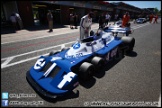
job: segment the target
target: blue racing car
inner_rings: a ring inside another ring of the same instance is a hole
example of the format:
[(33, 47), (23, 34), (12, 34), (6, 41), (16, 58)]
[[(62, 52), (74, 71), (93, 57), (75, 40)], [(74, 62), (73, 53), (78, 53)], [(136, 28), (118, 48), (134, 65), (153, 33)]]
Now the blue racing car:
[(136, 23), (141, 24), (147, 22), (146, 18), (138, 18), (137, 20), (136, 18)]
[(120, 56), (122, 54), (131, 52), (133, 50), (135, 43), (135, 39), (132, 37), (128, 37), (124, 36), (124, 37), (113, 36), (113, 34), (102, 31), (96, 33), (94, 33), (89, 37), (85, 39), (77, 41), (69, 48), (65, 48), (60, 51), (54, 52), (50, 52), (49, 55), (45, 56), (40, 56), (36, 62), (30, 69), (26, 74), (26, 78), (29, 83), (34, 89), (45, 97), (54, 98), (61, 96), (63, 96), (68, 93), (72, 91), (74, 89), (79, 85), (79, 79), (83, 80), (85, 81), (90, 79), (96, 71), (101, 69), (104, 65), (115, 58)]

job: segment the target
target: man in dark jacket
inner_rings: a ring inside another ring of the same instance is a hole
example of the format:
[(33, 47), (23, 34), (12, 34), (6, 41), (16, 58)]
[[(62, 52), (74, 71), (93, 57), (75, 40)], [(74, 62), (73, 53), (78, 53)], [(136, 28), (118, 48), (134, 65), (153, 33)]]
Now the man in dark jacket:
[(103, 29), (105, 25), (105, 15), (103, 14), (99, 16), (99, 22), (98, 20), (99, 24), (99, 28), (102, 28)]
[(53, 16), (50, 10), (49, 10), (47, 14), (47, 18), (49, 25), (49, 32), (52, 32), (53, 30)]

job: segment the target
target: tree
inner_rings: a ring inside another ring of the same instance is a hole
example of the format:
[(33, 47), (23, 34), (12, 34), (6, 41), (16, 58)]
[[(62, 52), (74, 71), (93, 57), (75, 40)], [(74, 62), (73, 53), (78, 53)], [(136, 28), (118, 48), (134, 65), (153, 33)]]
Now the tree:
[(157, 8), (158, 7), (154, 8), (154, 11), (156, 14), (160, 12), (159, 11)]
[(158, 14), (161, 15), (161, 9)]

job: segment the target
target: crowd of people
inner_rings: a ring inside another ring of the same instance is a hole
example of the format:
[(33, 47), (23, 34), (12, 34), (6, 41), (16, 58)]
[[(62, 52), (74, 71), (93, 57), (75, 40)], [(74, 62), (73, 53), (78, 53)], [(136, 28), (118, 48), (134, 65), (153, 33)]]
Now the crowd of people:
[[(89, 13), (81, 18), (80, 23), (80, 39), (83, 39), (89, 36), (91, 28), (92, 23), (92, 19), (94, 14), (93, 12), (89, 12)], [(20, 16), (18, 13), (13, 12), (10, 17), (10, 19), (12, 23), (15, 30), (21, 29), (23, 28), (23, 24)], [(110, 21), (112, 16), (107, 12), (105, 13), (101, 13), (99, 16), (98, 22), (99, 24), (99, 28), (103, 29), (104, 27), (108, 26), (109, 22)], [(75, 13), (71, 12), (69, 17), (70, 27), (72, 29), (77, 29), (79, 18), (78, 20), (78, 16), (77, 13)], [(127, 12), (122, 16), (121, 21), (122, 19), (122, 26), (120, 27), (129, 27), (130, 25), (130, 17), (129, 12)], [(49, 10), (47, 14), (47, 18), (49, 27), (49, 32), (53, 32), (53, 19), (54, 19), (52, 14), (50, 10)], [(157, 22), (158, 16), (158, 15), (151, 14), (146, 16), (149, 17), (149, 22), (152, 23), (159, 23)], [(114, 22), (115, 25), (115, 22), (119, 20), (119, 15), (117, 14), (115, 14), (113, 18)], [(135, 20), (139, 17), (134, 17), (135, 19)]]
[[(158, 16), (157, 14), (153, 15), (155, 14), (150, 14), (149, 19), (150, 23), (154, 23), (152, 24), (157, 23), (159, 22), (157, 22)], [(154, 22), (153, 20), (154, 18)]]
[(103, 28), (107, 26), (111, 18), (111, 14), (110, 16), (108, 12), (106, 14), (102, 13), (101, 14), (99, 17), (98, 24), (99, 22), (99, 28)]
[[(89, 36), (90, 32), (89, 34), (91, 28), (92, 22), (92, 18), (93, 14), (91, 11), (90, 13), (82, 17), (80, 23), (80, 39), (83, 39)], [(108, 26), (108, 24), (111, 18), (111, 14), (110, 16), (108, 12), (106, 14), (102, 13), (101, 14), (99, 17), (98, 24), (99, 22), (99, 28), (103, 29), (104, 27)], [(131, 19), (129, 12), (125, 12), (125, 13), (122, 17), (121, 19), (122, 23), (121, 27), (130, 27), (130, 17)], [(151, 14), (149, 17), (150, 24), (151, 23), (158, 23), (157, 21), (158, 17), (157, 13), (156, 15)], [(119, 20), (119, 18), (118, 14), (115, 14), (114, 17), (114, 25), (115, 23), (115, 22)]]

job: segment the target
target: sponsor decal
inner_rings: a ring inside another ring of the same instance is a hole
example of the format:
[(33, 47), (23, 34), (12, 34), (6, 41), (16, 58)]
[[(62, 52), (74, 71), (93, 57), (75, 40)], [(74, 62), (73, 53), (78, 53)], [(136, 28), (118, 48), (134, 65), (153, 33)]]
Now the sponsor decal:
[(63, 80), (59, 83), (57, 87), (61, 89), (62, 89), (62, 87), (67, 83), (65, 82), (69, 82), (70, 83), (75, 76), (75, 73), (71, 72), (69, 72), (69, 73), (63, 76)]
[(34, 66), (34, 70), (35, 68), (37, 70), (42, 68), (45, 64), (45, 59), (43, 58), (39, 58), (41, 59), (38, 59)]
[(75, 58), (84, 56), (83, 55), (83, 53), (78, 53), (74, 55), (67, 55), (66, 53), (65, 58), (71, 59), (69, 58)]
[(74, 43), (72, 47), (74, 48), (72, 49), (76, 49), (80, 48), (80, 43), (76, 43), (75, 44)]

